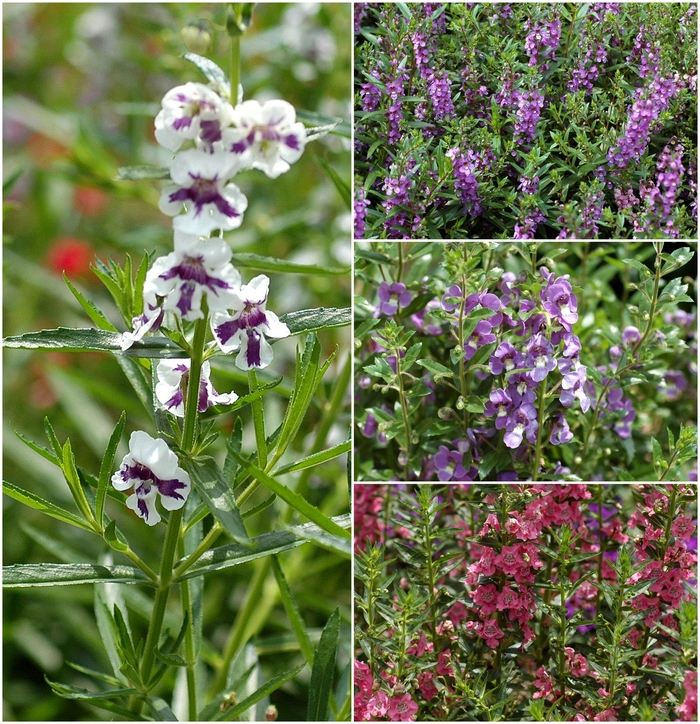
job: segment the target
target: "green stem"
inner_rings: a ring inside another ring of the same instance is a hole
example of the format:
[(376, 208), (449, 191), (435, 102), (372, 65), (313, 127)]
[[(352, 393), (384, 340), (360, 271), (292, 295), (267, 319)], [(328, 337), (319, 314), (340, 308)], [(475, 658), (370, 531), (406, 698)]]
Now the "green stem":
[(173, 572), (173, 579), (178, 580), (183, 574), (187, 570), (206, 552), (211, 548), (222, 531), (220, 524), (215, 521), (210, 530), (201, 542), (195, 549)]
[[(265, 427), (263, 403), (261, 397), (258, 397), (251, 402), (252, 408), (259, 467), (265, 471), (267, 463), (267, 448), (265, 436)], [(255, 369), (251, 368), (248, 372), (249, 391), (253, 395), (258, 389), (258, 382)]]
[(182, 441), (182, 449), (187, 452), (193, 452), (195, 445), (201, 373), (203, 361), (204, 349), (208, 324), (208, 312), (205, 299), (202, 303), (204, 318), (196, 321), (195, 332), (191, 352), (190, 370), (188, 377), (186, 402)]
[[(183, 614), (187, 616), (187, 627), (185, 635), (185, 658), (189, 662), (186, 668), (188, 699), (188, 715), (189, 721), (197, 721), (198, 706), (197, 701), (196, 668), (196, 652), (194, 622), (192, 603), (190, 592), (190, 581), (184, 581), (181, 585), (181, 598)], [(180, 558), (185, 555), (184, 539), (181, 536), (178, 547)]]
[(403, 381), (403, 374), (401, 370), (401, 361), (399, 348), (396, 348), (396, 359), (397, 381), (399, 389), (399, 393), (404, 430), (406, 441), (405, 449), (406, 459), (404, 467), (404, 479), (409, 480), (410, 453), (411, 443), (411, 434), (410, 425)]
[(238, 89), (240, 82), (240, 68), (241, 64), (240, 43), (240, 35), (231, 34), (230, 63), (230, 80), (231, 86), (230, 91), (231, 99), (230, 97), (231, 104), (235, 107), (238, 103)]
[(546, 396), (546, 383), (542, 382), (540, 386), (539, 393), (538, 423), (537, 438), (532, 468), (532, 480), (536, 481), (538, 477), (540, 457), (542, 450), (542, 434), (544, 419)]

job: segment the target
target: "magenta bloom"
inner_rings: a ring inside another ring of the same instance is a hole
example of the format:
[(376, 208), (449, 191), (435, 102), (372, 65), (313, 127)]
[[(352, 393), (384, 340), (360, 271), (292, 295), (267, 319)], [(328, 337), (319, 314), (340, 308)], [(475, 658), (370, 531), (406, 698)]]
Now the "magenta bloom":
[(413, 721), (418, 710), (418, 704), (414, 701), (409, 693), (403, 695), (391, 697), (389, 701), (389, 706), (386, 714), (391, 721)]
[(499, 627), (497, 619), (490, 619), (485, 621), (483, 627), (480, 632), (480, 634), (486, 641), (487, 646), (491, 648), (496, 648), (499, 644), (499, 640), (503, 638), (505, 634), (503, 632)]

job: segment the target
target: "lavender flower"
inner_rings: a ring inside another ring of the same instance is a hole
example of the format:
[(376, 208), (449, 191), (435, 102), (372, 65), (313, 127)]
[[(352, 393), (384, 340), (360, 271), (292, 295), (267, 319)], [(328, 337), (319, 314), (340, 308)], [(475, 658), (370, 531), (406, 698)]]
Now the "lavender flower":
[(509, 342), (502, 342), (490, 358), (489, 366), (492, 374), (496, 375), (501, 374), (504, 370), (508, 372), (521, 366), (524, 361), (524, 356), (514, 345)]
[(512, 449), (519, 447), (523, 440), (523, 435), (530, 443), (535, 443), (538, 429), (537, 412), (533, 404), (525, 403), (520, 406), (507, 420), (506, 425), (506, 433), (504, 436), (504, 442), (506, 446)]
[(517, 92), (517, 107), (516, 118), (514, 126), (514, 141), (517, 143), (530, 142), (534, 139), (536, 132), (536, 126), (542, 109), (544, 105), (544, 95), (538, 90), (523, 91), (522, 89)]
[(366, 197), (365, 190), (361, 187), (357, 187), (355, 198), (353, 206), (354, 208), (354, 238), (359, 239), (364, 238), (365, 230), (365, 219), (367, 208), (371, 202)]
[(555, 418), (550, 437), (551, 444), (556, 445), (565, 444), (573, 439), (573, 435), (565, 418), (562, 414), (560, 414)]
[(499, 388), (490, 392), (489, 400), (485, 405), (484, 414), (488, 417), (496, 416), (495, 428), (505, 430), (509, 417), (516, 407), (510, 395), (503, 388)]
[(401, 282), (389, 284), (388, 282), (382, 282), (378, 290), (378, 295), (380, 302), (375, 311), (374, 317), (384, 316), (392, 316), (398, 311), (399, 307), (407, 307), (410, 303), (412, 299), (412, 293), (408, 291), (405, 284)]
[(428, 77), (428, 92), (432, 102), (434, 115), (437, 121), (452, 117), (455, 109), (452, 100), (450, 90), (450, 83), (447, 72), (432, 72)]
[(465, 355), (465, 360), (470, 360), (479, 348), (492, 343), (496, 341), (496, 337), (492, 332), (492, 325), (486, 320), (480, 320), (477, 325), (474, 331), (464, 343)]
[(533, 368), (529, 374), (534, 381), (539, 382), (545, 379), (548, 373), (557, 367), (557, 363), (553, 356), (553, 350), (550, 341), (541, 333), (536, 333), (530, 340), (527, 345), (526, 352), (525, 365)]

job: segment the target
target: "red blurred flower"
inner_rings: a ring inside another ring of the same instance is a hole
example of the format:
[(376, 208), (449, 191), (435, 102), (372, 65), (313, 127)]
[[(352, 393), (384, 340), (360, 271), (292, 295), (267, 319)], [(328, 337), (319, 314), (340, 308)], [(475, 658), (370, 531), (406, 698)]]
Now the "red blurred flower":
[(50, 270), (60, 275), (65, 272), (68, 277), (80, 277), (88, 274), (90, 265), (94, 258), (94, 251), (90, 244), (76, 237), (67, 236), (58, 238), (48, 251), (46, 262)]
[(89, 186), (77, 186), (74, 191), (73, 201), (75, 209), (84, 215), (90, 217), (97, 217), (101, 215), (107, 204), (108, 200), (108, 196), (106, 192), (100, 188)]

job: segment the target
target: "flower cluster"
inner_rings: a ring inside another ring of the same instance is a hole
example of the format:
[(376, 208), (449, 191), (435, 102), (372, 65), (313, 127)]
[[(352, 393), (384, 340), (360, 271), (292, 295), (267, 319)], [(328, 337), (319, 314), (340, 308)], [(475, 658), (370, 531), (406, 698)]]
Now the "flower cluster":
[(478, 216), (482, 209), (479, 194), (479, 187), (477, 176), (480, 170), (479, 160), (475, 152), (470, 149), (463, 153), (456, 147), (447, 151), (446, 156), (452, 159), (455, 179), (455, 188), (458, 192), (460, 199), (464, 205), (465, 213), (467, 212), (472, 216)]
[[(232, 253), (222, 234), (240, 226), (248, 201), (231, 179), (243, 169), (259, 169), (272, 179), (287, 171), (303, 152), (306, 141), (306, 129), (296, 118), (294, 108), (283, 100), (243, 101), (234, 106), (227, 99), (201, 83), (187, 83), (166, 93), (155, 121), (155, 136), (158, 143), (175, 154), (168, 166), (173, 183), (162, 190), (159, 206), (165, 214), (173, 217), (174, 251), (155, 260), (148, 271), (143, 286), (142, 313), (132, 319), (133, 330), (123, 334), (121, 346), (125, 351), (151, 333), (157, 332), (172, 317), (177, 324), (209, 318), (212, 334), (222, 354), (237, 353), (236, 364), (242, 370), (262, 369), (271, 363), (273, 355), (268, 338), (288, 337), (289, 329), (274, 313), (266, 309), (270, 279), (261, 274), (245, 285), (238, 270), (231, 264)], [(189, 491), (189, 477), (177, 467), (177, 459), (162, 440), (153, 441), (144, 433), (133, 434), (131, 451), (112, 481), (117, 490), (134, 489), (126, 504), (151, 526), (160, 521), (154, 503), (157, 492), (166, 510), (181, 508)], [(155, 395), (164, 410), (183, 418), (190, 367), (189, 360), (163, 361), (157, 366)], [(237, 398), (236, 393), (218, 394), (211, 384), (209, 362), (203, 362), (197, 408), (201, 413), (214, 404), (231, 405)], [(211, 233), (218, 230), (222, 236), (210, 237)]]
[(517, 107), (516, 118), (514, 126), (514, 139), (517, 143), (530, 142), (535, 138), (536, 128), (545, 100), (544, 96), (539, 89), (526, 91), (520, 90), (517, 94)]
[(525, 50), (529, 57), (529, 65), (532, 67), (539, 65), (543, 71), (547, 70), (549, 66), (547, 61), (554, 59), (555, 53), (559, 45), (559, 41), (561, 32), (561, 22), (558, 17), (550, 22), (531, 22), (529, 19), (525, 24), (525, 30), (529, 32), (525, 40)]

